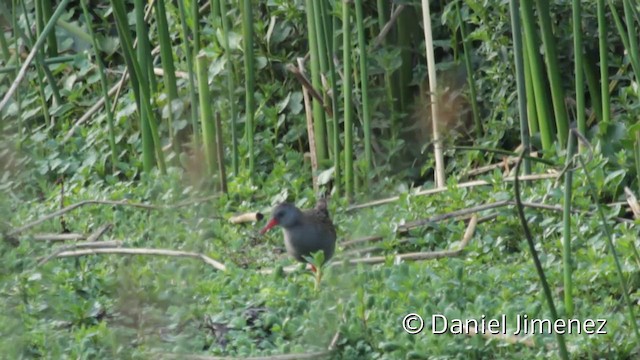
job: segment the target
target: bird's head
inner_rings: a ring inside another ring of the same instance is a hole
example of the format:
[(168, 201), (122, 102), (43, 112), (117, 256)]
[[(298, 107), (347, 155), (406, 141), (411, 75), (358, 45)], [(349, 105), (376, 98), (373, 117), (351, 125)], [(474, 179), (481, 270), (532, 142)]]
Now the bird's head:
[(288, 228), (293, 226), (299, 222), (302, 215), (301, 211), (292, 204), (288, 203), (281, 203), (274, 208), (270, 219), (265, 227), (261, 229), (260, 234), (264, 234), (273, 227), (278, 225), (283, 227)]

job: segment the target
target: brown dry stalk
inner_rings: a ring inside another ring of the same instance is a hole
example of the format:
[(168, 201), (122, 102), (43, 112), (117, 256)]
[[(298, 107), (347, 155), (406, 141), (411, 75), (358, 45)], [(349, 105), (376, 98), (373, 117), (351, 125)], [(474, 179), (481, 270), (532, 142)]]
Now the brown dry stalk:
[[(394, 202), (400, 199), (399, 195), (387, 198), (373, 201), (366, 203), (354, 205), (347, 208), (347, 212), (353, 211), (358, 209), (386, 204)], [(559, 174), (553, 173), (551, 174), (539, 174), (529, 175), (518, 177), (523, 181), (527, 180), (554, 179), (558, 177)], [(460, 189), (465, 188), (469, 188), (478, 186), (491, 185), (492, 182), (481, 180), (472, 181), (463, 183), (459, 183), (455, 188)], [(411, 195), (414, 196), (418, 196), (429, 195), (448, 191), (449, 187), (441, 187), (437, 188), (421, 190)], [(503, 178), (503, 181), (508, 182), (515, 181), (513, 176)]]
[(72, 257), (83, 256), (87, 255), (108, 254), (140, 255), (152, 255), (163, 256), (186, 257), (199, 259), (216, 269), (222, 271), (226, 271), (226, 266), (223, 264), (203, 254), (191, 252), (170, 250), (161, 249), (139, 248), (97, 248), (95, 249), (89, 249), (69, 251), (64, 251), (56, 255), (57, 258)]
[[(455, 250), (450, 250), (427, 252), (419, 252), (399, 254), (394, 257), (394, 263), (398, 264), (403, 261), (417, 261), (439, 259), (439, 258), (460, 256), (459, 255), (463, 252), (465, 247), (467, 246), (475, 231), (478, 220), (477, 215), (473, 215), (464, 234), (459, 248)], [(369, 264), (374, 264), (383, 263), (387, 260), (387, 256), (375, 256), (377, 257), (359, 258), (346, 261), (351, 264), (356, 264), (360, 263)], [(343, 263), (339, 261), (331, 263), (337, 265)]]

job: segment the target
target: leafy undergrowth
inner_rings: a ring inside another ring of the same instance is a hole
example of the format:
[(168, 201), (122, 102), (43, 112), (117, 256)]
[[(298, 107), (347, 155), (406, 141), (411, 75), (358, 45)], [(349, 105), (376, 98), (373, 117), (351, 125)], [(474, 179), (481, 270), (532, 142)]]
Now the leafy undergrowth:
[[(257, 231), (263, 223), (234, 225), (226, 220), (235, 213), (269, 209), (272, 203), (288, 196), (303, 207), (314, 206), (314, 192), (305, 189), (305, 179), (287, 178), (287, 169), (276, 169), (261, 190), (240, 179), (229, 184), (231, 196), (168, 209), (142, 209), (124, 206), (87, 205), (64, 215), (67, 230), (88, 234), (107, 223), (115, 225), (101, 240), (122, 240), (123, 247), (172, 249), (201, 253), (224, 263), (229, 269), (223, 273), (195, 259), (157, 256), (97, 255), (53, 259), (41, 266), (37, 262), (57, 245), (36, 240), (30, 235), (60, 231), (60, 218), (49, 220), (21, 235), (18, 248), (2, 241), (0, 353), (8, 358), (147, 359), (170, 353), (236, 357), (325, 351), (336, 333), (340, 333), (332, 359), (492, 359), (557, 357), (555, 337), (547, 333), (530, 336), (533, 346), (474, 336), (431, 333), (431, 314), (443, 314), (449, 319), (507, 318), (508, 334), (513, 333), (517, 314), (538, 318), (551, 318), (514, 207), (503, 207), (481, 213), (497, 217), (479, 224), (463, 255), (457, 257), (395, 264), (394, 253), (458, 249), (466, 223), (450, 219), (399, 235), (394, 232), (402, 223), (514, 197), (512, 183), (502, 183), (498, 172), (483, 177), (495, 184), (426, 196), (410, 196), (406, 191), (394, 203), (350, 212), (340, 199), (329, 204), (342, 241), (380, 233), (384, 240), (362, 246), (376, 246), (387, 258), (386, 263), (374, 265), (338, 265), (327, 268), (320, 290), (314, 291), (313, 277), (301, 266), (290, 275), (278, 270), (293, 263), (284, 252), (279, 230), (260, 237)], [(567, 335), (568, 348), (574, 358), (634, 358), (639, 355), (620, 292), (612, 256), (608, 253), (602, 227), (597, 217), (582, 213), (572, 217), (573, 234), (575, 319), (607, 319), (605, 335)], [(167, 178), (132, 182), (65, 183), (65, 206), (84, 200), (106, 199), (169, 205), (205, 196), (183, 186), (182, 173), (173, 170)], [(526, 213), (561, 316), (566, 318), (562, 302), (561, 213), (527, 208)], [(56, 210), (60, 207), (60, 188), (52, 185), (41, 189), (42, 197), (30, 197), (18, 191), (0, 203), (8, 228), (16, 228)], [(631, 250), (638, 233), (633, 223), (617, 223), (610, 219), (621, 214), (619, 206), (606, 208), (634, 304), (639, 300), (640, 273)], [(551, 180), (540, 180), (523, 189), (523, 201), (562, 204), (562, 193)], [(616, 189), (622, 177), (604, 176), (601, 157), (589, 165), (599, 189)], [(574, 203), (579, 210), (593, 208), (583, 176), (575, 176)], [(401, 321), (409, 312), (423, 316), (426, 328), (416, 336), (405, 333)], [(375, 194), (396, 193), (390, 184)], [(341, 249), (335, 259), (354, 258)], [(277, 269), (273, 274), (264, 275), (260, 269)]]

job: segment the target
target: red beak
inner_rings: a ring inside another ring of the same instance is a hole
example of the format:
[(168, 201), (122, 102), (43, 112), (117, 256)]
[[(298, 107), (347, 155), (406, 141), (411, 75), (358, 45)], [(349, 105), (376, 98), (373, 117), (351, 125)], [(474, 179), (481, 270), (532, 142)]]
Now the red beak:
[(277, 225), (278, 225), (278, 223), (276, 219), (271, 219), (264, 228), (261, 229), (260, 232), (261, 235), (265, 233), (273, 227)]

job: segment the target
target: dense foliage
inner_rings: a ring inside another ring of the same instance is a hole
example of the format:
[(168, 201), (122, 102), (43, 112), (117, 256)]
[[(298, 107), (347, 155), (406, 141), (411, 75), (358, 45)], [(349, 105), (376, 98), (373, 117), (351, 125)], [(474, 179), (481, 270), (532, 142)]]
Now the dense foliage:
[[(363, 2), (373, 153), (371, 168), (366, 165), (362, 83), (354, 80), (355, 137), (353, 146), (356, 174), (354, 199), (345, 198), (332, 158), (344, 159), (332, 149), (316, 174), (312, 172), (301, 82), (286, 68), (309, 51), (306, 1), (252, 1), (253, 19), (256, 112), (252, 132), (246, 128), (242, 1), (212, 1), (206, 4), (164, 2), (177, 79), (177, 99), (171, 100), (165, 76), (151, 76), (152, 103), (168, 171), (144, 171), (145, 133), (135, 82), (125, 81), (115, 104), (113, 125), (103, 107), (82, 123), (77, 122), (102, 98), (101, 72), (80, 2), (72, 1), (55, 27), (55, 51), (49, 42), (7, 106), (0, 110), (0, 283), (0, 352), (10, 358), (149, 358), (173, 353), (240, 357), (324, 351), (338, 332), (332, 359), (525, 358), (558, 356), (556, 339), (551, 334), (534, 335), (532, 344), (513, 344), (500, 339), (450, 334), (432, 335), (430, 314), (444, 314), (450, 318), (496, 318), (505, 313), (511, 329), (518, 313), (537, 319), (551, 316), (513, 205), (488, 210), (461, 256), (414, 262), (395, 262), (395, 254), (459, 248), (467, 223), (454, 218), (407, 231), (400, 230), (408, 222), (515, 197), (512, 183), (502, 181), (511, 163), (480, 176), (489, 185), (460, 189), (455, 185), (474, 178), (469, 170), (505, 159), (492, 149), (514, 150), (521, 143), (510, 13), (507, 0), (459, 1), (460, 13), (472, 51), (473, 74), (465, 71), (461, 29), (455, 2), (434, 2), (431, 15), (446, 133), (447, 192), (424, 196), (413, 195), (413, 186), (432, 187), (433, 165), (424, 40), (419, 1)], [(593, 147), (582, 155), (588, 161), (586, 170), (574, 163), (572, 235), (574, 313), (569, 315), (563, 304), (562, 242), (562, 212), (527, 208), (526, 215), (561, 318), (607, 319), (607, 335), (569, 335), (565, 338), (572, 358), (637, 358), (640, 351), (617, 278), (614, 258), (607, 246), (607, 229), (598, 216), (586, 174), (590, 174), (613, 236), (628, 293), (635, 306), (640, 302), (640, 261), (637, 226), (623, 202), (625, 185), (638, 194), (640, 94), (637, 75), (614, 20), (627, 9), (616, 3), (606, 10), (611, 96), (611, 122), (601, 121), (596, 3), (584, 2), (582, 18), (587, 84), (588, 139)], [(257, 224), (230, 224), (227, 219), (238, 213), (269, 210), (272, 204), (287, 199), (302, 207), (312, 207), (318, 195), (312, 187), (312, 174), (331, 195), (330, 208), (342, 242), (380, 234), (380, 241), (362, 244), (360, 253), (345, 245), (336, 253), (339, 261), (372, 254), (386, 256), (381, 264), (328, 266), (319, 292), (314, 290), (312, 277), (301, 267), (288, 274), (282, 269), (291, 263), (284, 253), (280, 232), (259, 237)], [(46, 21), (46, 3), (26, 1), (0, 6), (0, 24), (3, 30), (0, 94), (6, 93)], [(211, 107), (221, 115), (228, 192), (219, 192), (220, 175), (207, 170), (199, 121), (190, 115), (203, 104), (191, 96), (188, 72), (196, 73), (186, 55), (205, 54)], [(203, 254), (228, 266), (223, 273), (193, 258), (113, 254), (46, 258), (75, 246), (41, 239), (43, 234), (91, 234), (108, 223), (113, 226), (100, 240), (120, 240), (119, 247), (177, 250)], [(128, 65), (111, 1), (92, 1), (88, 9), (109, 86), (117, 84)], [(575, 120), (571, 5), (560, 0), (549, 6), (571, 121)], [(336, 53), (329, 54), (337, 65), (336, 94), (325, 74), (322, 96), (342, 100), (342, 1), (327, 1)], [(562, 206), (565, 191), (560, 180), (546, 179), (528, 182), (522, 192), (523, 201)], [(89, 200), (119, 200), (155, 205), (149, 208), (110, 203), (88, 204), (20, 232), (15, 230), (63, 207)], [(548, 163), (534, 162), (532, 172), (561, 171), (567, 152), (559, 146), (545, 155)], [(424, 316), (426, 329), (419, 336), (404, 333), (400, 320), (409, 312)], [(472, 125), (468, 77), (476, 86), (483, 132), (480, 137)], [(397, 195), (398, 200), (350, 212), (351, 203)], [(406, 6), (385, 38), (375, 41), (384, 24), (397, 6)], [(358, 79), (360, 50), (354, 14), (352, 33), (354, 76)], [(161, 42), (157, 18), (149, 16), (149, 38), (152, 48)], [(131, 33), (136, 34), (135, 2), (126, 2)], [(151, 51), (150, 64), (164, 69), (160, 48)], [(640, 7), (634, 5), (635, 23), (623, 17), (625, 26), (638, 27)], [(228, 30), (220, 16), (220, 2), (226, 3)], [(340, 147), (345, 145), (344, 123), (339, 119)], [(190, 30), (198, 23), (198, 32), (185, 34), (183, 15)], [(344, 114), (344, 102), (336, 101), (335, 114)], [(541, 150), (541, 139), (533, 133), (534, 150)], [(195, 23), (193, 7), (203, 6)], [(238, 155), (238, 172), (233, 171), (233, 157)], [(255, 171), (249, 171), (250, 158), (255, 159)]]

